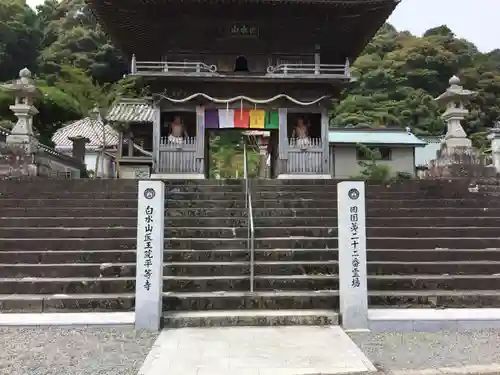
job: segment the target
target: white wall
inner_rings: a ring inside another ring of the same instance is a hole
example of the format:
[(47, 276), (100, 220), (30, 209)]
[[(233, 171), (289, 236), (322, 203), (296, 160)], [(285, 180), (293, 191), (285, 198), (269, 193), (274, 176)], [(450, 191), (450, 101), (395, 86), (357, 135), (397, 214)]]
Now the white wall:
[[(330, 147), (331, 157), (333, 169), (332, 173), (334, 178), (344, 179), (359, 175), (362, 168), (358, 163), (357, 157), (356, 146), (352, 145), (331, 145)], [(402, 172), (409, 173), (413, 176), (415, 176), (416, 171), (414, 159), (414, 147), (391, 147), (391, 160), (381, 160), (376, 163), (390, 166), (392, 173)]]
[[(93, 176), (100, 177), (111, 178), (115, 177), (113, 160), (109, 155), (104, 155), (104, 170), (102, 167), (102, 162), (100, 158), (99, 159), (97, 173)], [(95, 172), (96, 166), (96, 160), (99, 153), (95, 152), (87, 151), (85, 155), (85, 162), (87, 170), (89, 171), (91, 170)]]

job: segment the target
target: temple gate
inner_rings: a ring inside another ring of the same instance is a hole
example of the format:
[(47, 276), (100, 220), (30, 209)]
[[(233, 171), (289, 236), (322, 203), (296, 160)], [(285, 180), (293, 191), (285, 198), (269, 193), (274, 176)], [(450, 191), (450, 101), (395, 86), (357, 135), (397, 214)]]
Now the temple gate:
[(159, 1), (121, 1), (118, 10), (112, 2), (89, 0), (90, 5), (107, 30), (130, 58), (130, 74), (144, 78), (150, 90), (147, 100), (153, 112), (151, 161), (153, 173), (162, 178), (205, 178), (207, 163), (206, 130), (213, 128), (267, 129), (278, 136), (271, 137), (269, 154), (275, 178), (330, 178), (329, 168), (330, 162), (328, 139), (329, 114), (341, 92), (351, 80), (350, 64), (397, 4), (397, 0), (345, 0), (277, 2), (271, 1), (231, 2), (206, 0), (197, 2), (175, 0)]

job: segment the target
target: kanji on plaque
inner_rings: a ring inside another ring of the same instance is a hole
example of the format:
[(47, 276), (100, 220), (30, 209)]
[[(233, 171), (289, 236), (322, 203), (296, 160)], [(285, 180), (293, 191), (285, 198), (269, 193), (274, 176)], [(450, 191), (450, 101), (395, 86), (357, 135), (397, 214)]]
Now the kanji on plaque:
[(358, 214), (360, 209), (355, 205), (349, 206), (349, 243), (351, 251), (352, 257), (352, 263), (351, 276), (352, 274), (351, 286), (354, 288), (359, 288), (361, 284), (360, 279), (360, 272), (359, 270), (360, 262), (359, 258), (360, 256), (358, 248), (359, 244), (359, 222), (358, 224), (359, 218)]
[(144, 229), (144, 267), (145, 267), (144, 274), (145, 281), (143, 286), (145, 290), (149, 291), (151, 289), (151, 285), (153, 258), (153, 251), (152, 238), (153, 234), (154, 224), (153, 216), (154, 210), (152, 206), (147, 206), (145, 210)]

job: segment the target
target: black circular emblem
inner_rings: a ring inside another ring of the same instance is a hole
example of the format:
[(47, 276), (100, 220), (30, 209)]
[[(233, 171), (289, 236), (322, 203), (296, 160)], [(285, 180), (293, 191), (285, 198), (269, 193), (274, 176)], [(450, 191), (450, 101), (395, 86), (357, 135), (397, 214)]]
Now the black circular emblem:
[(146, 188), (144, 192), (144, 197), (149, 200), (154, 198), (156, 194), (155, 190), (151, 188)]
[(359, 190), (354, 188), (353, 188), (348, 191), (348, 197), (353, 200), (355, 200), (359, 198), (360, 194)]

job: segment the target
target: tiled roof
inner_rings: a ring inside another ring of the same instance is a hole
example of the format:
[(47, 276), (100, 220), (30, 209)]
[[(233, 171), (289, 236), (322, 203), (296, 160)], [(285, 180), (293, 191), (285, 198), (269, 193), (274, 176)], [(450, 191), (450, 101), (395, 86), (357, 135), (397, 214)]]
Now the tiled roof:
[[(57, 150), (72, 149), (72, 142), (67, 138), (81, 136), (88, 138), (91, 142), (87, 144), (87, 149), (94, 149), (102, 147), (103, 143), (103, 122), (96, 120), (92, 120), (88, 117), (81, 120), (74, 122), (59, 129), (56, 132), (52, 137), (52, 140)], [(109, 147), (117, 146), (119, 141), (119, 133), (109, 125), (105, 125), (105, 136), (106, 146)]]
[(391, 145), (402, 145), (425, 146), (426, 142), (420, 139), (413, 134), (406, 131), (392, 130), (382, 129), (384, 130), (350, 130), (346, 128), (339, 129), (330, 129), (329, 134), (329, 142), (337, 144), (354, 144), (358, 143), (362, 144)]
[(152, 107), (145, 101), (140, 99), (123, 99), (111, 108), (106, 116), (107, 120), (112, 122), (129, 123), (133, 122), (142, 123), (147, 122), (152, 124), (154, 117), (154, 111)]

